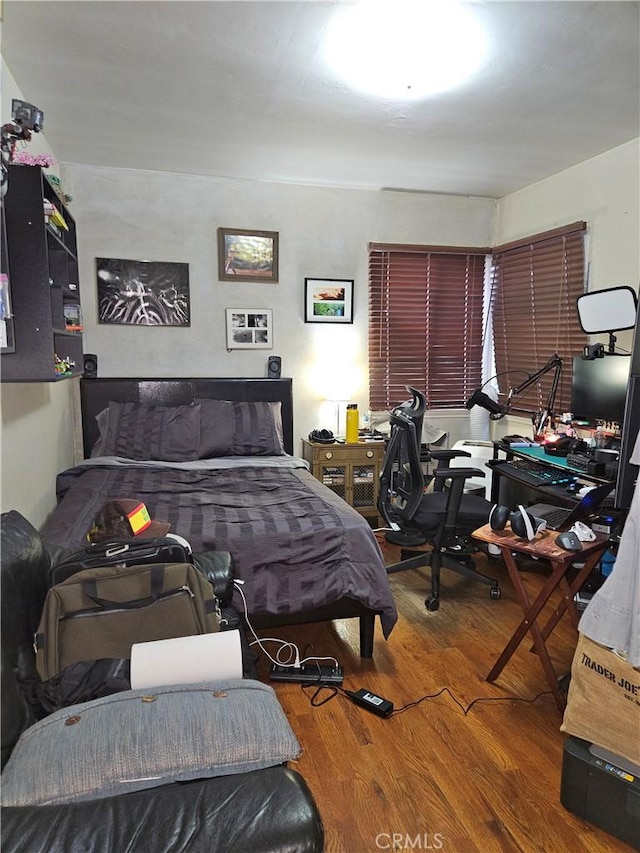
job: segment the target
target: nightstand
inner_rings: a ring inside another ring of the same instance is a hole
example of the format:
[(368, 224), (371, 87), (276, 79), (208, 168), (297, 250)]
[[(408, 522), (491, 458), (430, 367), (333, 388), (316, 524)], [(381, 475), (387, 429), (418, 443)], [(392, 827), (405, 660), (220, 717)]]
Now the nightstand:
[(380, 473), (385, 453), (385, 441), (367, 442), (361, 441), (356, 444), (329, 444), (315, 443), (303, 438), (303, 457), (310, 465), (313, 476), (342, 498), (363, 516), (374, 516), (377, 522), (377, 505)]

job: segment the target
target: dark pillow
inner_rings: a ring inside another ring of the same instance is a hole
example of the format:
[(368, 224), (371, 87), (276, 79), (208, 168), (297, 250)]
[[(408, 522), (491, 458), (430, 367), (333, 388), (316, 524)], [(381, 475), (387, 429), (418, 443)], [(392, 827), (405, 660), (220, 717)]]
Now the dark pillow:
[(136, 460), (189, 461), (197, 459), (200, 440), (200, 409), (198, 405), (170, 407), (133, 403), (121, 403), (110, 401), (107, 409), (99, 414), (97, 420), (101, 436), (92, 449), (91, 457), (118, 456)]
[(197, 401), (201, 409), (201, 422), (199, 458), (208, 458), (237, 455), (242, 456), (251, 455), (262, 456), (285, 455), (283, 440), (281, 413), (281, 404), (277, 402), (241, 402), (201, 399)]

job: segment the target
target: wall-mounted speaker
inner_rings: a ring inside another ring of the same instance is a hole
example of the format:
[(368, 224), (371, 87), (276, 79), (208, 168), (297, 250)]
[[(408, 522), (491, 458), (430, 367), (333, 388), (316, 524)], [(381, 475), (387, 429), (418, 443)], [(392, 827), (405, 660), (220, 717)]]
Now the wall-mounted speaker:
[(281, 376), (281, 371), (282, 361), (281, 357), (277, 356), (269, 356), (268, 360), (267, 369), (267, 374), (268, 378), (275, 379), (279, 379)]
[(98, 368), (98, 357), (96, 354), (84, 353), (84, 378), (92, 379), (97, 378)]

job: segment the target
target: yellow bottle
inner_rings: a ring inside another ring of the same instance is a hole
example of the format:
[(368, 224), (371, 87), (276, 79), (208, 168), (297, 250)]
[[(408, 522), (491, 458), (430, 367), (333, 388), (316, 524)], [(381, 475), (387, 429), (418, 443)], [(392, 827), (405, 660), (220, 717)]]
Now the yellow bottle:
[(359, 439), (359, 420), (357, 404), (353, 403), (347, 404), (346, 413), (346, 443), (357, 443)]

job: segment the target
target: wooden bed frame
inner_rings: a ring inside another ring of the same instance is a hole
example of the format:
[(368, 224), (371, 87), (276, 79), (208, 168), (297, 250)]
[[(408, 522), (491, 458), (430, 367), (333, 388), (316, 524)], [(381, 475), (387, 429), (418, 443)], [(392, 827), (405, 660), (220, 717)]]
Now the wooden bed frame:
[[(82, 378), (80, 384), (84, 456), (89, 458), (93, 446), (99, 437), (96, 416), (108, 406), (109, 401), (142, 403), (168, 406), (187, 405), (201, 398), (253, 402), (280, 402), (282, 406), (283, 435), (285, 451), (294, 456), (293, 416), (292, 379), (196, 378), (192, 379), (182, 378), (153, 379), (133, 378)], [(295, 614), (278, 615), (251, 614), (252, 624), (258, 629), (350, 618), (359, 618), (360, 654), (363, 658), (372, 658), (376, 612), (357, 602), (346, 598), (332, 604)]]

